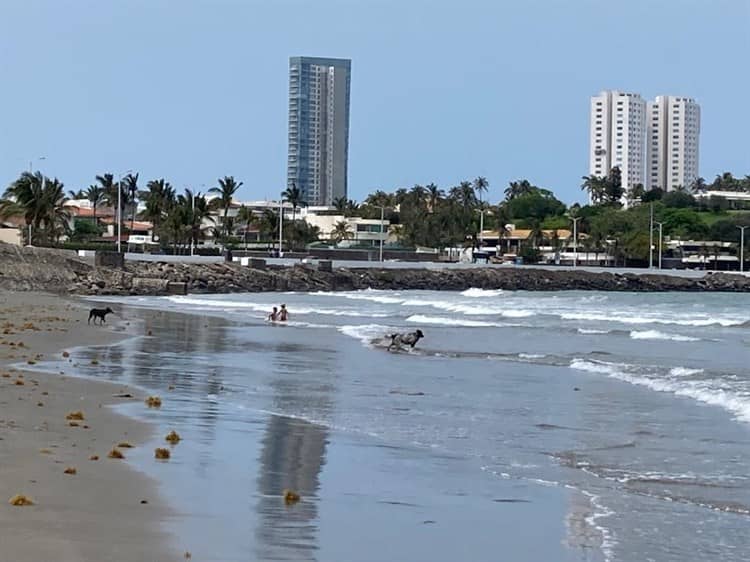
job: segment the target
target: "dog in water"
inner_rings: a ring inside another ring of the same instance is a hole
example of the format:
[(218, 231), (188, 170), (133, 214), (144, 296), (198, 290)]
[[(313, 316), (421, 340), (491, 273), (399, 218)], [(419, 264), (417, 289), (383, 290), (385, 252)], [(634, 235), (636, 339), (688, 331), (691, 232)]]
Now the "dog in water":
[(114, 314), (113, 310), (109, 306), (105, 309), (91, 309), (89, 314), (88, 321), (89, 325), (93, 317), (94, 320), (94, 324), (96, 324), (97, 317), (100, 321), (100, 325), (101, 324), (105, 323), (105, 318), (107, 314)]
[(417, 342), (425, 336), (421, 330), (417, 329), (416, 331), (407, 333), (398, 333), (390, 334), (386, 337), (391, 337), (391, 342), (387, 348), (389, 351), (394, 348), (400, 349), (403, 346), (408, 346), (413, 349)]

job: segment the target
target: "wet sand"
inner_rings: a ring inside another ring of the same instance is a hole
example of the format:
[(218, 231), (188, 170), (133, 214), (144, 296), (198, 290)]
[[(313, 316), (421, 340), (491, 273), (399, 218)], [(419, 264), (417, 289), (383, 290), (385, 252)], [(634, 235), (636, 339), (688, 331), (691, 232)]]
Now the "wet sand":
[[(0, 291), (0, 475), (0, 562), (80, 561), (153, 562), (182, 559), (185, 554), (169, 547), (179, 541), (171, 541), (161, 525), (171, 514), (164, 501), (159, 498), (155, 482), (123, 461), (107, 458), (107, 453), (117, 444), (126, 441), (136, 447), (145, 446), (157, 428), (116, 413), (107, 406), (127, 401), (143, 400), (139, 392), (119, 385), (30, 370), (35, 363), (61, 357), (66, 349), (82, 345), (106, 345), (124, 337), (124, 326), (117, 327), (117, 318), (109, 315), (107, 325), (100, 327), (86, 324), (88, 304), (51, 295)], [(9, 500), (18, 493), (33, 499), (34, 505), (21, 507), (10, 505)], [(65, 416), (74, 411), (83, 411), (84, 420), (70, 422)], [(120, 393), (132, 393), (133, 399), (114, 397)], [(75, 366), (70, 362), (66, 372), (71, 374)], [(122, 448), (124, 456), (136, 450)], [(65, 474), (68, 468), (75, 470), (75, 474)]]

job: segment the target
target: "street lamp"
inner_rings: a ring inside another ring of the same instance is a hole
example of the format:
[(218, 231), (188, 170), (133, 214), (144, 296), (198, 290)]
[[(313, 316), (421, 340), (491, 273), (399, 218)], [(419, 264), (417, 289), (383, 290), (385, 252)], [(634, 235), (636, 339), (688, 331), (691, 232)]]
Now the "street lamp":
[(573, 267), (577, 267), (577, 222), (583, 217), (570, 217), (573, 222), (573, 246), (574, 252)]
[(654, 226), (653, 215), (653, 201), (650, 205), (650, 217), (649, 240), (649, 269), (653, 269), (653, 230)]
[(740, 255), (740, 272), (744, 272), (744, 234), (745, 230), (749, 226), (737, 226), (741, 231)]
[(383, 251), (384, 235), (383, 237), (384, 231), (384, 206), (378, 206), (381, 212), (380, 221), (380, 233), (379, 256), (379, 260), (382, 264), (383, 260)]
[(283, 214), (283, 192), (279, 202), (279, 251), (278, 256), (279, 258), (283, 257)]
[(132, 173), (132, 170), (127, 170), (118, 174), (118, 197), (117, 214), (116, 212), (117, 220), (117, 243), (116, 245), (118, 254), (121, 253), (121, 234), (122, 212), (121, 206), (122, 204), (122, 176)]
[[(29, 223), (28, 228), (28, 246), (32, 246), (32, 225), (33, 224)], [(33, 174), (33, 160), (29, 160), (29, 174)], [(46, 160), (46, 156), (41, 156), (36, 158), (37, 161)], [(42, 180), (42, 188), (44, 188), (44, 177)]]
[(664, 223), (658, 222), (653, 224), (658, 225), (659, 229), (659, 236), (658, 257), (658, 269), (662, 270), (662, 230), (663, 224)]

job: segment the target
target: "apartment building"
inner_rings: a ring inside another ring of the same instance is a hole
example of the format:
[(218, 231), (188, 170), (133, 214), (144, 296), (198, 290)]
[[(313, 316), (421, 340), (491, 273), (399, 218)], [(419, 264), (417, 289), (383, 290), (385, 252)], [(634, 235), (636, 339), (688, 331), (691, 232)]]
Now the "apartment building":
[(659, 188), (668, 191), (682, 187), (689, 188), (699, 176), (700, 107), (692, 98), (672, 96), (658, 96), (647, 104), (647, 130), (646, 185), (647, 189)]
[(606, 176), (614, 166), (620, 168), (623, 186), (626, 190), (637, 184), (645, 184), (644, 173), (644, 149), (646, 110), (646, 102), (639, 94), (614, 91), (603, 91), (590, 99), (590, 156), (589, 175)]
[(299, 188), (305, 201), (310, 205), (331, 205), (338, 197), (347, 197), (348, 150), (351, 60), (308, 57), (291, 57), (289, 64), (289, 116), (287, 186)]

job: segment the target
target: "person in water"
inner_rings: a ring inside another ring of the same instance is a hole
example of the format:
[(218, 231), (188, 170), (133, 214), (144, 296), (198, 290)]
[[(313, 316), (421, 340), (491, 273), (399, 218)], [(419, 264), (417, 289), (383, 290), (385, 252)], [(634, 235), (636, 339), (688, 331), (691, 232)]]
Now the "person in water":
[(280, 310), (278, 314), (278, 319), (283, 322), (287, 321), (288, 319), (288, 311), (285, 304), (282, 304)]
[(279, 317), (279, 312), (277, 307), (273, 307), (273, 311), (269, 314), (267, 319), (272, 322), (278, 321)]

